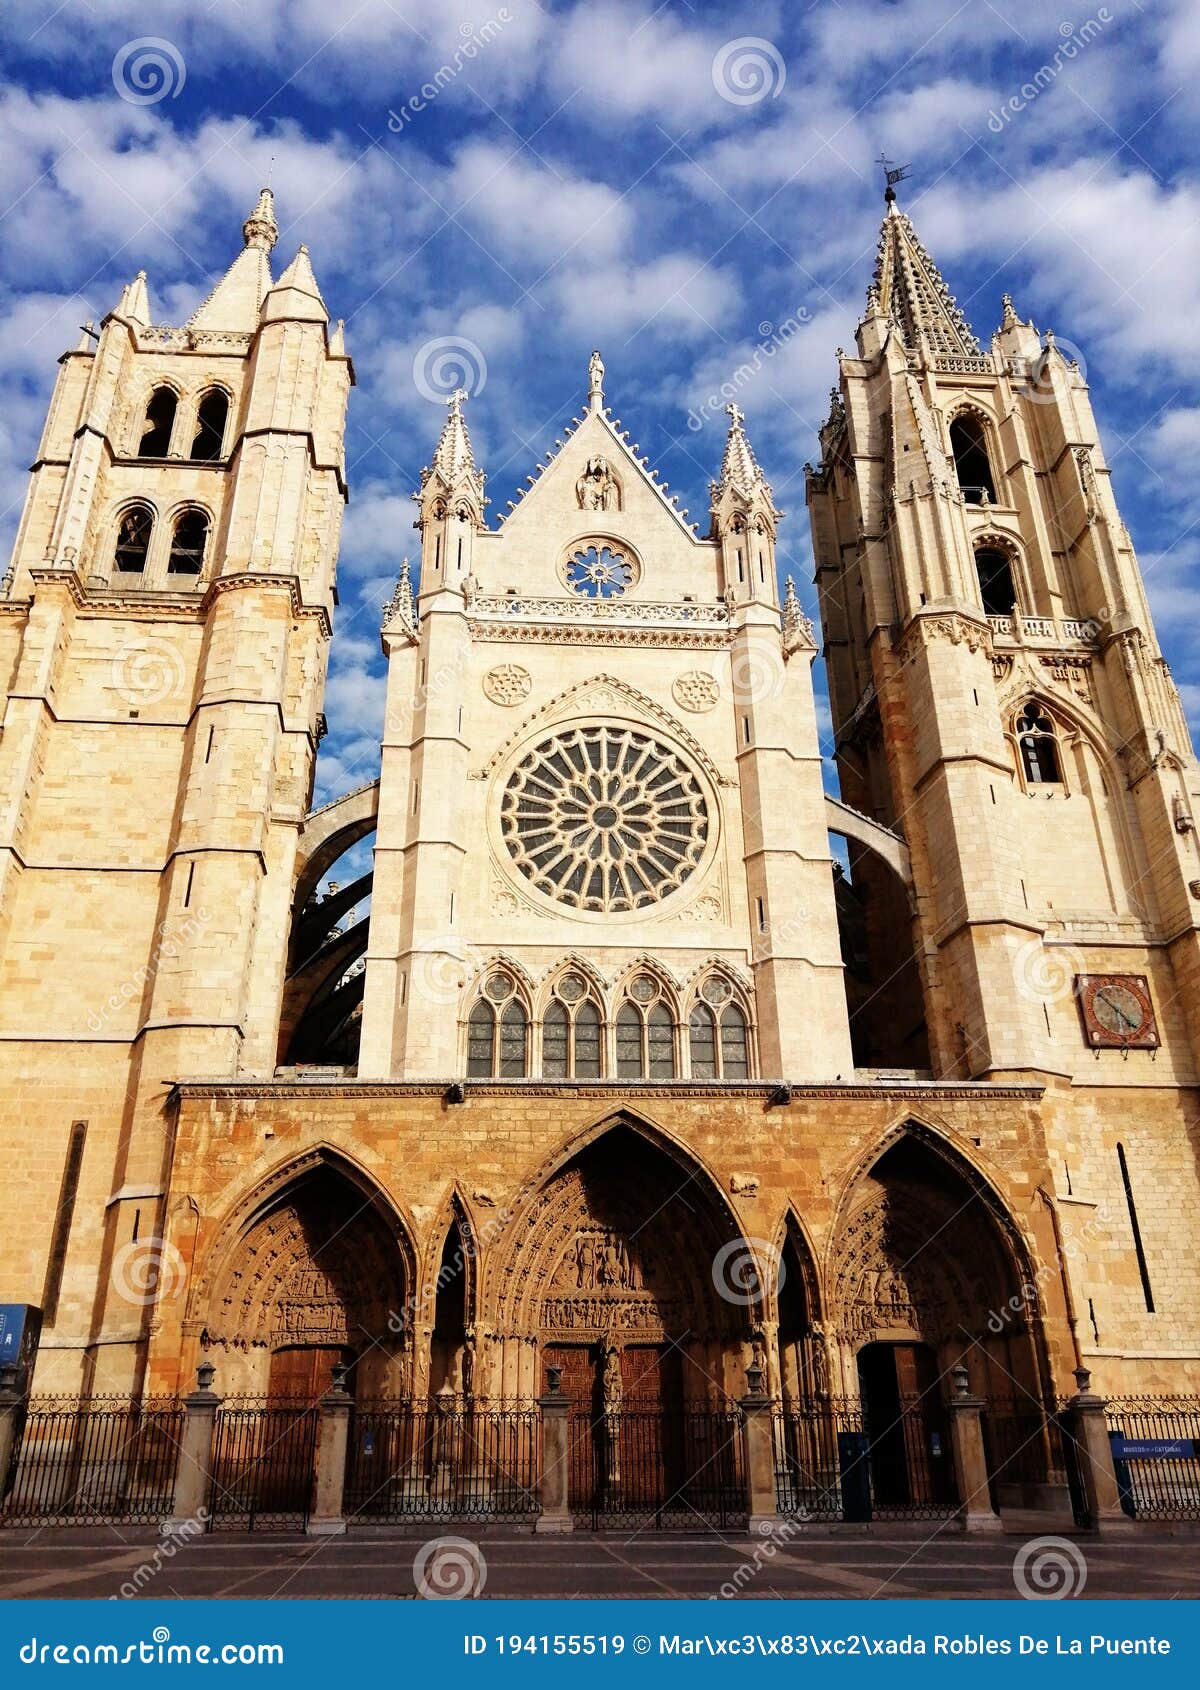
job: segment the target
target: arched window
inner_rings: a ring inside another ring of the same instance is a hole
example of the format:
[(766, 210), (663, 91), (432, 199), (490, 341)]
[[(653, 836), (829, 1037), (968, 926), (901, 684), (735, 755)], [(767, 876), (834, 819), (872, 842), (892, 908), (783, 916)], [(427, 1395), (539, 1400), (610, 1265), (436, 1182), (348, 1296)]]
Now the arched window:
[(514, 997), (505, 1007), (501, 1015), (500, 1032), (500, 1052), (499, 1073), (501, 1077), (523, 1077), (527, 1071), (528, 1021), (524, 1006)]
[(590, 1000), (581, 1004), (575, 1015), (574, 1074), (576, 1078), (599, 1078), (601, 1073), (601, 1019), (597, 1007)]
[(617, 1077), (668, 1079), (676, 1076), (674, 1029), (674, 1018), (657, 980), (648, 974), (636, 976), (627, 987), (628, 996), (618, 1013), (616, 1023)]
[(995, 491), (984, 426), (980, 418), (969, 411), (954, 418), (950, 424), (949, 437), (959, 483), (968, 503), (982, 503), (985, 495), (988, 501), (995, 502)]
[(689, 1023), (689, 1037), (691, 1068), (691, 1076), (695, 1079), (716, 1079), (716, 1020), (712, 1010), (706, 1003), (697, 1003), (693, 1009)]
[(496, 1024), (495, 1011), (490, 1003), (480, 1000), (472, 1008), (468, 1023), (468, 1052), (467, 1071), (468, 1077), (492, 1077), (494, 1060)]
[(555, 982), (552, 999), (543, 1016), (542, 1074), (550, 1078), (599, 1078), (601, 1071), (601, 1016), (594, 1002), (588, 996), (588, 983), (581, 973), (569, 971)]
[(569, 1073), (570, 1019), (566, 1006), (556, 1000), (547, 1009), (543, 1023), (543, 1047), (542, 1066), (543, 1076), (551, 1078), (567, 1078)]
[(737, 1004), (729, 1003), (720, 1015), (720, 1044), (722, 1079), (746, 1079), (749, 1073), (748, 1032), (745, 1015)]
[(172, 537), (168, 566), (168, 573), (195, 576), (201, 573), (208, 533), (209, 523), (207, 514), (201, 510), (189, 509), (180, 514), (176, 521)]
[(1016, 722), (1016, 732), (1026, 782), (1031, 785), (1061, 784), (1061, 767), (1054, 724), (1048, 714), (1036, 703), (1029, 703)]
[(147, 506), (137, 505), (129, 508), (121, 514), (118, 524), (114, 558), (116, 571), (129, 574), (142, 574), (145, 569), (154, 521), (153, 513)]
[(1011, 616), (1015, 607), (1016, 598), (1009, 555), (997, 547), (981, 547), (975, 551), (975, 562), (980, 592), (985, 613), (990, 616)]
[(144, 458), (162, 458), (168, 456), (177, 405), (177, 395), (171, 387), (162, 386), (154, 390), (148, 403), (137, 455)]
[(223, 455), (224, 438), (229, 406), (228, 396), (221, 389), (213, 389), (202, 395), (197, 412), (197, 425), (190, 452), (191, 461), (206, 462), (218, 461)]
[(673, 1078), (675, 1074), (673, 1019), (665, 1004), (659, 1002), (653, 1006), (646, 1018), (648, 1065), (650, 1079)]
[(617, 1074), (619, 1078), (639, 1078), (644, 1076), (642, 1044), (642, 1022), (640, 1013), (633, 1004), (627, 1002), (621, 1007), (616, 1019), (616, 1040)]

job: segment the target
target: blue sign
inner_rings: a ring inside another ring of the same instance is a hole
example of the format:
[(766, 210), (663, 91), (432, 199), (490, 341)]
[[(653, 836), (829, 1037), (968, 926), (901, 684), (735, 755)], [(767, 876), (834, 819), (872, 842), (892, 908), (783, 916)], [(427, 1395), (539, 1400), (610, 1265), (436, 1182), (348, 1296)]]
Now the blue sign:
[(24, 1386), (35, 1358), (41, 1327), (41, 1310), (35, 1306), (0, 1304), (0, 1364), (15, 1363), (22, 1368), (22, 1376), (19, 1383)]
[(1143, 1438), (1131, 1438), (1111, 1432), (1110, 1439), (1114, 1460), (1141, 1459), (1194, 1458), (1196, 1454), (1196, 1441), (1189, 1438), (1167, 1439)]

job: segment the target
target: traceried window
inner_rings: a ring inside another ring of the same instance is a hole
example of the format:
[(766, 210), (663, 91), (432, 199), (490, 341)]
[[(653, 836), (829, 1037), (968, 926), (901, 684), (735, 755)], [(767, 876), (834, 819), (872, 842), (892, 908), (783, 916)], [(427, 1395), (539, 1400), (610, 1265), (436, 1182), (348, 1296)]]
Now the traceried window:
[(708, 809), (698, 780), (677, 752), (646, 734), (625, 726), (603, 724), (569, 729), (543, 741), (523, 758), (508, 780), (501, 802), (500, 821), (504, 841), (516, 867), (543, 895), (581, 910), (614, 913), (651, 906), (682, 886), (701, 862), (709, 832)]
[(153, 513), (147, 506), (135, 505), (122, 512), (118, 524), (114, 555), (115, 569), (122, 574), (144, 574), (154, 523)]
[(177, 405), (177, 396), (174, 390), (167, 386), (161, 386), (152, 393), (147, 408), (138, 447), (138, 456), (145, 458), (165, 458), (169, 452)]
[(575, 551), (566, 561), (564, 568), (566, 582), (573, 592), (588, 597), (603, 599), (619, 597), (634, 583), (634, 566), (624, 554), (607, 544), (591, 543)]
[(543, 1018), (542, 1074), (549, 1078), (595, 1078), (601, 1075), (601, 1016), (595, 1004), (587, 995), (587, 984), (582, 975), (573, 971), (561, 976), (554, 986), (554, 996)]
[(472, 1008), (467, 1023), (467, 1076), (477, 1078), (524, 1077), (528, 1067), (529, 1024), (525, 1007), (516, 995), (513, 981), (507, 974), (495, 970), (484, 982), (481, 995)]
[(1016, 734), (1026, 783), (1031, 785), (1060, 784), (1062, 779), (1057, 737), (1053, 722), (1047, 713), (1037, 703), (1030, 703), (1022, 712), (1016, 723)]
[(181, 513), (175, 522), (168, 562), (168, 572), (173, 575), (199, 576), (202, 568), (209, 527), (208, 515), (201, 510), (189, 509)]
[(951, 421), (949, 431), (950, 444), (959, 483), (967, 503), (995, 502), (996, 495), (984, 424), (980, 418), (971, 412), (964, 412)]
[(191, 445), (190, 459), (197, 462), (212, 462), (221, 460), (229, 405), (228, 395), (220, 389), (210, 389), (200, 400), (197, 411), (196, 431)]
[(674, 1018), (662, 995), (658, 982), (651, 975), (638, 975), (628, 986), (626, 1000), (618, 1012), (616, 1023), (617, 1075), (622, 1078), (670, 1079), (676, 1075), (674, 1028)]
[(689, 1048), (691, 1077), (697, 1079), (746, 1079), (750, 1071), (749, 1030), (745, 1013), (734, 999), (732, 986), (719, 976), (711, 976), (701, 987), (700, 999), (695, 1005), (689, 1019)]

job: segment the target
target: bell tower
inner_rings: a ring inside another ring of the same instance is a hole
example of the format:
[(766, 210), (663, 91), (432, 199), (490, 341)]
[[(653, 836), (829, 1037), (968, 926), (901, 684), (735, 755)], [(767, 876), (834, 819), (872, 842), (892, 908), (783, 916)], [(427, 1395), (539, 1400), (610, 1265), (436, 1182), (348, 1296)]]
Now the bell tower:
[(988, 347), (981, 347), (889, 185), (875, 271), (853, 353), (844, 353), (808, 492), (840, 778), (845, 801), (903, 835), (912, 860), (912, 910), (887, 913), (884, 883), (864, 857), (853, 864), (876, 927), (911, 925), (935, 1075), (982, 1079), (1033, 1070), (1081, 1078), (1130, 1057), (1131, 1034), (1112, 1044), (1082, 1016), (1089, 977), (1140, 978), (1156, 1011), (1157, 1081), (1193, 1081), (1200, 1028), (1197, 965), (1200, 859), (1194, 822), (1200, 783), (1179, 699), (1155, 636), (1133, 547), (1117, 509), (1083, 370), (1004, 299), (1002, 320)]
[[(168, 1148), (165, 1110), (174, 1076), (271, 1074), (274, 1065), (298, 831), (311, 799), (345, 489), (342, 433), (352, 370), (302, 246), (276, 280), (269, 260), (279, 232), (266, 188), (243, 226), (243, 249), (184, 327), (156, 325), (144, 272), (127, 287), (112, 312), (63, 357), (34, 465), (0, 613), (7, 690), (0, 743), (0, 1003), (6, 1117), (37, 1137), (49, 1158), (64, 1158), (73, 1121), (87, 1130), (74, 1206), (56, 1267), (59, 1334), (83, 1352), (99, 1324), (114, 1341), (98, 1359), (116, 1375), (133, 1370), (141, 1316), (106, 1278), (107, 1265), (128, 1242), (160, 1232)], [(55, 1215), (31, 1212), (29, 1261), (46, 1262)], [(9, 1297), (43, 1304), (46, 1286), (6, 1276)]]

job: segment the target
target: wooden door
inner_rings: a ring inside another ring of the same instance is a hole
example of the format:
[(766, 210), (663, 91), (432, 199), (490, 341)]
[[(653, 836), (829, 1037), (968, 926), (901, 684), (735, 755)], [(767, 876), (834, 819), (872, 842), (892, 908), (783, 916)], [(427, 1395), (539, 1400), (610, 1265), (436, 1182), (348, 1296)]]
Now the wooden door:
[(553, 1366), (561, 1370), (561, 1386), (570, 1401), (568, 1413), (568, 1503), (571, 1508), (583, 1512), (592, 1508), (597, 1484), (598, 1428), (598, 1364), (595, 1346), (586, 1345), (549, 1344), (542, 1350), (543, 1390), (548, 1387), (548, 1369)]
[(324, 1346), (302, 1346), (278, 1350), (272, 1355), (268, 1391), (269, 1400), (315, 1404), (331, 1386), (333, 1365), (350, 1361), (350, 1354), (340, 1347)]

